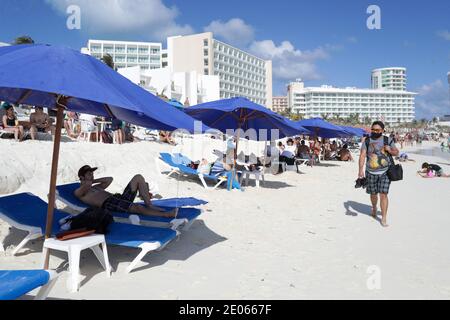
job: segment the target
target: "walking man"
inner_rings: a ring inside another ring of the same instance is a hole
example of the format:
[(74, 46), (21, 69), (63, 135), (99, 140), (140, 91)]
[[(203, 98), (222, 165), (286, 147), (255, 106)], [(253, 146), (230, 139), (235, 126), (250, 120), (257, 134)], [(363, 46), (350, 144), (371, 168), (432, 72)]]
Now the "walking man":
[[(372, 124), (371, 131), (371, 136), (364, 141), (362, 145), (359, 161), (359, 178), (363, 178), (366, 177), (368, 182), (366, 191), (370, 195), (372, 206), (372, 217), (377, 218), (377, 213), (378, 197), (380, 201), (382, 217), (381, 223), (383, 227), (388, 227), (387, 221), (388, 201), (388, 194), (391, 181), (389, 179), (387, 173), (390, 164), (389, 153), (394, 157), (399, 156), (399, 151), (395, 145), (393, 138), (385, 138), (383, 134), (385, 127), (384, 123), (380, 121), (377, 121)], [(364, 166), (366, 163), (366, 169), (364, 172)]]

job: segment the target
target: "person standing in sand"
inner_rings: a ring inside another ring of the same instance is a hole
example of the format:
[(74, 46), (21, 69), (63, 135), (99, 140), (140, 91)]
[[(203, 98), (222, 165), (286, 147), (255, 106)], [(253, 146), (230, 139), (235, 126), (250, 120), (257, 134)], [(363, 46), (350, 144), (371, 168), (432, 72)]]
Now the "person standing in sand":
[[(390, 163), (389, 154), (395, 157), (399, 155), (399, 151), (395, 145), (393, 139), (389, 138), (386, 146), (385, 143), (385, 139), (383, 135), (385, 127), (384, 123), (380, 121), (376, 121), (372, 125), (370, 137), (366, 139), (362, 145), (359, 161), (359, 169), (358, 178), (367, 178), (368, 183), (366, 191), (370, 195), (372, 206), (372, 217), (376, 218), (377, 216), (378, 195), (379, 195), (382, 215), (381, 225), (388, 228), (387, 220), (388, 202), (388, 195), (391, 181), (389, 179), (387, 173)], [(364, 166), (366, 163), (366, 169), (364, 172)]]
[[(160, 208), (156, 207), (151, 204), (151, 195), (149, 191), (149, 187), (144, 178), (140, 175), (136, 175), (127, 186), (122, 194), (118, 194), (114, 195), (104, 190), (109, 187), (114, 178), (109, 177), (94, 179), (94, 173), (97, 169), (86, 165), (79, 169), (78, 175), (81, 183), (79, 188), (74, 193), (76, 197), (86, 204), (90, 206), (101, 208), (114, 212), (127, 212), (131, 214), (135, 214), (147, 216), (158, 216), (162, 217), (177, 218), (178, 209), (167, 212)], [(134, 201), (138, 192), (145, 202), (145, 205), (135, 204)]]

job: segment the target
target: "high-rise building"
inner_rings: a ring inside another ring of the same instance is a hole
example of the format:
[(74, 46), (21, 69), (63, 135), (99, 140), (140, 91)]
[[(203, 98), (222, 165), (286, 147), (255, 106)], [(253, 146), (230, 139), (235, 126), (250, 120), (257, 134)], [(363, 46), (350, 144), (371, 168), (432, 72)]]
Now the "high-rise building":
[(361, 121), (368, 118), (372, 121), (379, 120), (389, 123), (411, 122), (415, 117), (415, 110), (414, 103), (416, 93), (396, 90), (370, 89), (361, 89), (352, 87), (342, 88), (336, 88), (331, 86), (311, 87), (304, 87), (303, 81), (298, 81), (290, 84), (288, 88), (289, 107), (292, 112), (300, 114), (305, 118), (324, 117), (322, 116), (347, 118), (351, 115), (358, 114)]
[(271, 61), (266, 61), (251, 54), (213, 38), (213, 33), (208, 32), (195, 35), (170, 37), (167, 40), (167, 55), (168, 67), (174, 72), (183, 72), (194, 71), (206, 75), (217, 75), (220, 79), (220, 98), (223, 99), (240, 96), (245, 97), (254, 102), (265, 106), (268, 108), (272, 108), (272, 65)]
[(87, 54), (91, 55), (98, 59), (100, 59), (107, 54), (111, 55), (113, 59), (116, 68), (120, 68), (140, 66), (142, 70), (158, 69), (162, 67), (162, 61), (161, 57), (162, 47), (162, 43), (146, 42), (112, 41), (102, 40), (89, 40), (86, 48), (82, 48), (81, 52)]
[(288, 97), (286, 96), (274, 96), (272, 100), (273, 100), (272, 107), (272, 111), (279, 113), (281, 113), (280, 114), (289, 110)]
[(393, 67), (389, 68), (385, 68), (375, 69), (372, 72), (372, 89), (389, 90), (393, 90), (404, 91), (406, 90), (407, 82), (406, 69), (399, 67)]

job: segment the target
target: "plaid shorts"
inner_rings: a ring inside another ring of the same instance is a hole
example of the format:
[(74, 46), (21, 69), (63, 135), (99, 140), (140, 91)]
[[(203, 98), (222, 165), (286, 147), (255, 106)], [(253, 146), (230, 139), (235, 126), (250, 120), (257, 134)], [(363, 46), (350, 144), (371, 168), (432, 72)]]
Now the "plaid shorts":
[(367, 184), (366, 192), (369, 194), (378, 194), (380, 193), (384, 194), (388, 194), (391, 182), (388, 177), (386, 173), (379, 175), (369, 174), (371, 173), (366, 172)]
[(134, 201), (137, 195), (137, 189), (136, 191), (132, 191), (130, 183), (125, 189), (123, 193), (124, 194), (117, 194), (112, 196), (105, 200), (104, 204), (103, 202), (102, 208), (113, 212), (127, 212), (130, 208)]

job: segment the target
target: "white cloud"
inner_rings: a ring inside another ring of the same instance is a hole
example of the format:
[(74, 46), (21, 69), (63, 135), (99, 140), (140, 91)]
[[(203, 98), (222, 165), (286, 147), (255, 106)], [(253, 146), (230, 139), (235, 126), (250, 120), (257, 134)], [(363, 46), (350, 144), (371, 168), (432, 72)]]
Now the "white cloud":
[(358, 41), (358, 39), (356, 37), (352, 36), (348, 37), (347, 37), (346, 41), (350, 43), (357, 43)]
[(73, 5), (78, 5), (81, 10), (82, 29), (86, 29), (91, 32), (101, 33), (108, 32), (144, 32), (150, 36), (157, 40), (162, 40), (171, 35), (181, 35), (193, 33), (192, 27), (188, 25), (179, 25), (175, 21), (179, 14), (177, 7), (168, 7), (160, 0), (54, 0), (46, 0), (54, 9), (64, 15), (68, 6)]
[(447, 30), (441, 30), (443, 31), (439, 31), (438, 30), (437, 35), (445, 40), (450, 41), (450, 32)]
[(450, 113), (449, 89), (448, 85), (439, 79), (429, 84), (426, 84), (420, 87), (417, 91), (419, 95), (417, 96), (416, 101), (416, 118), (424, 118), (431, 119), (432, 117), (439, 116)]
[(229, 43), (236, 46), (245, 46), (254, 40), (254, 31), (253, 27), (247, 24), (241, 19), (237, 18), (233, 18), (227, 22), (223, 22), (219, 20), (212, 21), (209, 25), (204, 28), (204, 31), (208, 31), (213, 32), (216, 37), (220, 38)]
[(315, 63), (319, 60), (329, 59), (329, 51), (336, 49), (334, 48), (326, 48), (320, 47), (313, 50), (308, 50), (302, 51), (296, 48), (288, 41), (284, 41), (278, 46), (271, 40), (264, 40), (262, 41), (256, 41), (252, 43), (249, 50), (254, 54), (266, 60), (272, 60), (273, 64), (273, 73), (274, 77), (280, 80), (293, 80), (296, 78), (301, 78), (304, 80), (316, 80), (321, 78)]

